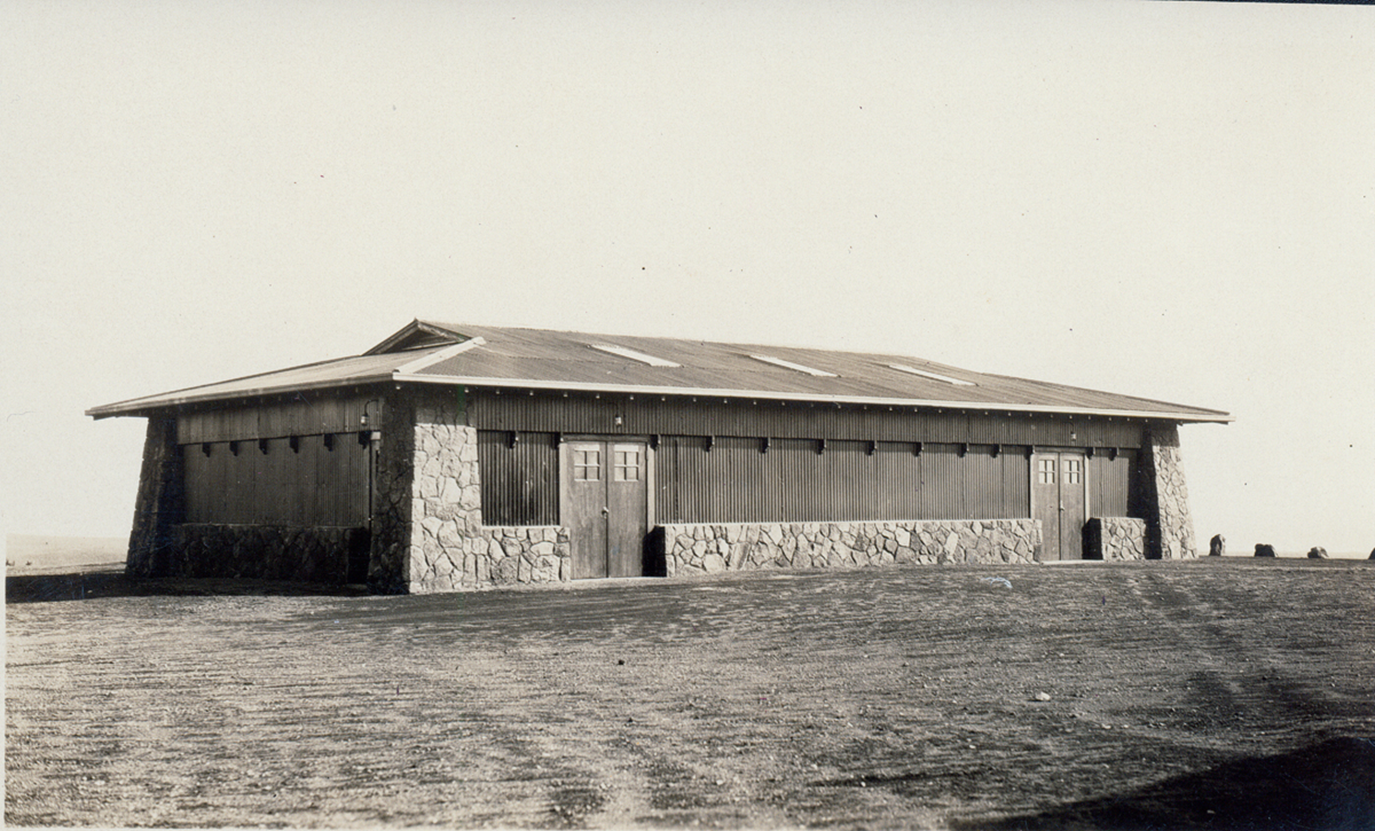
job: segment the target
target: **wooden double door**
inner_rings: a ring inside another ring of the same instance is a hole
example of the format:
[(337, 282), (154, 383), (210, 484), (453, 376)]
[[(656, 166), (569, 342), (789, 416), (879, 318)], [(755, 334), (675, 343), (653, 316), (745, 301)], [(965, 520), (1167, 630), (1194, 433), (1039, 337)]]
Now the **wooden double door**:
[(569, 527), (573, 578), (631, 577), (644, 575), (644, 547), (648, 526), (648, 498), (649, 462), (647, 445), (643, 442), (608, 440), (575, 440), (563, 444), (564, 523)]
[(1041, 520), (1043, 534), (1041, 560), (1079, 560), (1084, 558), (1083, 532), (1087, 517), (1087, 484), (1088, 470), (1085, 453), (1076, 451), (1038, 451), (1033, 454), (1031, 470), (1032, 482), (1032, 516)]

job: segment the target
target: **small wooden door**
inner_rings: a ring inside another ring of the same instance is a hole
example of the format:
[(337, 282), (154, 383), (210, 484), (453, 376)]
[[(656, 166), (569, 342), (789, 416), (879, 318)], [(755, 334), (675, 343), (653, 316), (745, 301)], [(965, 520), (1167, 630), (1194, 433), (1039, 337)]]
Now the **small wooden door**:
[(611, 441), (574, 441), (565, 444), (564, 461), (567, 523), (571, 535), (572, 575), (574, 579), (643, 576), (643, 550), (647, 527), (647, 449), (643, 443)]
[(1032, 516), (1041, 520), (1043, 536), (1041, 560), (1077, 560), (1083, 558), (1083, 530), (1086, 520), (1087, 467), (1084, 453), (1069, 451), (1063, 452), (1044, 451), (1033, 454), (1032, 462)]

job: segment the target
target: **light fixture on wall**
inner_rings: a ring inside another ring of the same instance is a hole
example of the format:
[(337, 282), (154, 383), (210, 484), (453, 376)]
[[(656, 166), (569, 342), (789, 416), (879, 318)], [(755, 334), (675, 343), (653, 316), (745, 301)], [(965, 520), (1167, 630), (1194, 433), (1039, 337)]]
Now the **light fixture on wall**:
[(623, 417), (620, 415), (614, 415), (613, 420), (614, 426), (619, 427), (623, 426)]

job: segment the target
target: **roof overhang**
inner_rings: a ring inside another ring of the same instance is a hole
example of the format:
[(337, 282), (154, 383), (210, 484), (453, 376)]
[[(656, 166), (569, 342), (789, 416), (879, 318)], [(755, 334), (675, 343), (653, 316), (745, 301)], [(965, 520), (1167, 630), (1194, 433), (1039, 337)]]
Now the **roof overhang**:
[(481, 377), (438, 376), (417, 374), (418, 370), (479, 344), (476, 338), (445, 349), (393, 371), (315, 383), (269, 386), (237, 390), (231, 397), (220, 393), (198, 393), (190, 389), (183, 395), (158, 396), (153, 399), (138, 399), (92, 408), (85, 414), (97, 419), (115, 416), (146, 416), (161, 411), (214, 402), (240, 401), (303, 391), (318, 391), (385, 384), (418, 384), (503, 389), (738, 399), (864, 406), (976, 411), (1161, 420), (1182, 423), (1231, 423), (1235, 418), (1224, 412), (1184, 412), (1089, 408), (1014, 403), (793, 393), (723, 388), (690, 388), (671, 386), (620, 385)]
[(197, 393), (194, 389), (182, 394), (171, 394), (135, 399), (92, 408), (85, 411), (85, 415), (98, 419), (119, 416), (149, 416), (157, 413), (184, 407), (215, 402), (234, 402), (295, 393), (368, 386), (388, 383), (394, 380), (394, 373), (387, 372), (347, 379), (241, 389), (229, 395), (222, 393)]
[(726, 388), (688, 388), (672, 386), (617, 385), (474, 377), (434, 376), (395, 373), (391, 380), (395, 382), (469, 386), (487, 388), (712, 398), (761, 400), (865, 406), (899, 407), (1075, 415), (1164, 420), (1177, 422), (1228, 423), (1235, 419), (1225, 412), (1183, 412), (1103, 409), (995, 402), (873, 397), (742, 390)]

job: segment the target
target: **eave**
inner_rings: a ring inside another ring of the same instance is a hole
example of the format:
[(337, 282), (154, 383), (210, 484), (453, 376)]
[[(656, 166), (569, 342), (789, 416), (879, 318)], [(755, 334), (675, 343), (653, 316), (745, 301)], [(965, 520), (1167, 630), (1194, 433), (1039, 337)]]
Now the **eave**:
[[(1229, 423), (1235, 420), (1229, 413), (1217, 411), (1169, 411), (1090, 408), (989, 401), (977, 402), (953, 400), (810, 394), (716, 388), (575, 383), (527, 379), (439, 376), (417, 374), (414, 370), (444, 358), (431, 355), (424, 359), (424, 364), (411, 365), (394, 371), (312, 383), (240, 389), (230, 396), (220, 393), (187, 391), (185, 395), (157, 396), (155, 400), (137, 399), (89, 409), (85, 414), (97, 419), (116, 416), (146, 416), (161, 411), (217, 401), (241, 401), (298, 391), (315, 391), (386, 384), (418, 384), (483, 388), (710, 398), (865, 406), (974, 411), (998, 411), (1012, 413), (1163, 420), (1181, 423)], [(476, 345), (469, 341), (448, 349)]]
[(1229, 423), (1235, 420), (1230, 414), (1219, 411), (1160, 411), (1126, 410), (1012, 403), (813, 394), (745, 390), (722, 388), (689, 388), (670, 386), (618, 385), (472, 377), (412, 375), (396, 373), (391, 380), (395, 382), (469, 386), (483, 388), (514, 389), (687, 397), (760, 400), (864, 406), (903, 407), (973, 411), (992, 411), (1166, 420), (1183, 423)]

